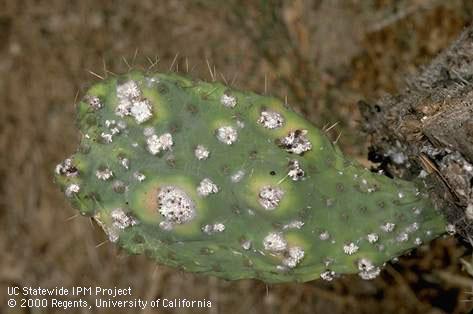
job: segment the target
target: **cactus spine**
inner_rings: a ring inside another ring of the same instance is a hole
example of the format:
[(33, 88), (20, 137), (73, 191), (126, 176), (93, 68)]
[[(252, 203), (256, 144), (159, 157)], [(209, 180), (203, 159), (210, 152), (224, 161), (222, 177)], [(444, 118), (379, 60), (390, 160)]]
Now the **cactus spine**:
[(133, 254), (146, 254), (160, 263), (180, 268), (186, 271), (209, 274), (229, 279), (255, 278), (268, 282), (309, 281), (320, 277), (330, 281), (336, 274), (355, 273), (366, 279), (375, 278), (384, 262), (445, 232), (445, 220), (416, 184), (374, 174), (345, 158), (339, 150), (324, 134), (277, 99), (232, 89), (219, 83), (209, 83), (193, 80), (174, 74), (132, 72), (126, 75), (101, 81), (91, 87), (77, 108), (78, 123), (82, 136), (79, 151), (56, 167), (56, 180), (74, 206), (84, 215), (92, 216), (112, 240)]

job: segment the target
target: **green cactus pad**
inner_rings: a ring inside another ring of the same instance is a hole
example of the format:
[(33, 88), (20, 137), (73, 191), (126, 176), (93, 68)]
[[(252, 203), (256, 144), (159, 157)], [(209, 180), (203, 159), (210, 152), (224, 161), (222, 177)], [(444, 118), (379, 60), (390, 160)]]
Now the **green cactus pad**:
[(236, 90), (222, 84), (197, 81), (174, 74), (132, 72), (126, 75), (105, 80), (92, 86), (77, 107), (78, 124), (82, 137), (78, 152), (56, 167), (56, 180), (72, 203), (82, 214), (92, 216), (103, 228), (110, 239), (133, 254), (145, 254), (160, 263), (191, 272), (208, 274), (230, 279), (255, 278), (268, 282), (308, 281), (321, 277), (330, 281), (336, 274), (355, 273), (366, 279), (375, 278), (384, 263), (443, 233), (446, 224), (440, 212), (434, 208), (424, 193), (413, 183), (392, 179), (373, 173), (346, 159), (324, 134), (277, 99)]

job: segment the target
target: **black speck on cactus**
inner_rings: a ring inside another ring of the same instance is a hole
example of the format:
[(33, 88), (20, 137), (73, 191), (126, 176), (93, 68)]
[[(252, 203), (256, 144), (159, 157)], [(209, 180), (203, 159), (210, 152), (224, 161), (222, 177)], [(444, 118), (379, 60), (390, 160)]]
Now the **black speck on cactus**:
[(426, 196), (414, 183), (391, 179), (375, 174), (344, 158), (338, 148), (320, 131), (277, 99), (232, 89), (219, 83), (209, 83), (191, 80), (175, 74), (147, 74), (135, 72), (123, 76), (102, 81), (92, 86), (77, 107), (78, 124), (82, 137), (78, 152), (56, 167), (56, 180), (72, 203), (82, 214), (92, 216), (108, 235), (109, 239), (134, 254), (143, 253), (161, 263), (192, 272), (210, 274), (228, 279), (255, 278), (268, 282), (309, 281), (320, 277), (327, 280), (344, 273), (357, 273), (364, 279), (376, 278), (383, 263), (445, 232), (445, 221)]

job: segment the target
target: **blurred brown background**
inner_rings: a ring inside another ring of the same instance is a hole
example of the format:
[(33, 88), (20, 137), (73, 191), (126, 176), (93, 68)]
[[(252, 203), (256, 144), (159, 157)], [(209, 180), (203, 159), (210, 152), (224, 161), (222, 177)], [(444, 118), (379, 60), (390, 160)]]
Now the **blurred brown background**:
[[(74, 102), (88, 84), (98, 79), (91, 71), (102, 77), (127, 71), (130, 67), (185, 72), (194, 77), (210, 80), (209, 67), (218, 74), (218, 79), (239, 87), (284, 98), (320, 127), (338, 122), (329, 136), (337, 138), (344, 151), (364, 162), (366, 153), (365, 139), (358, 131), (359, 115), (355, 103), (360, 99), (375, 99), (387, 92), (394, 93), (408, 77), (450, 43), (473, 18), (473, 0), (399, 0), (187, 1), (40, 1), (0, 0), (0, 309), (6, 309), (6, 287), (13, 285), (38, 287), (73, 286), (132, 287), (133, 297), (146, 299), (165, 298), (210, 299), (213, 304), (211, 309), (176, 309), (178, 313), (467, 313), (472, 307), (472, 278), (461, 266), (460, 257), (471, 261), (471, 245), (454, 238), (439, 239), (392, 264), (375, 281), (364, 281), (355, 276), (348, 276), (330, 283), (318, 281), (301, 284), (268, 285), (250, 280), (231, 282), (186, 273), (156, 265), (142, 256), (128, 256), (105, 241), (106, 236), (87, 218), (78, 217), (51, 179), (54, 166), (73, 152), (78, 142), (78, 135), (74, 123)], [(51, 310), (17, 311), (13, 313), (55, 313)], [(174, 313), (169, 308), (151, 312)]]

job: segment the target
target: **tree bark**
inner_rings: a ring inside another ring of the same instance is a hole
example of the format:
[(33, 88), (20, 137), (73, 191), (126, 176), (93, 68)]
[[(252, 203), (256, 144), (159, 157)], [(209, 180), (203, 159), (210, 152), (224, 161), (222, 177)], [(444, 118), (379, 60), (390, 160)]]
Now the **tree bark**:
[(387, 175), (394, 176), (409, 180), (415, 180), (420, 177), (428, 188), (435, 206), (443, 210), (449, 222), (455, 225), (458, 232), (465, 237), (473, 237), (473, 26), (469, 26), (453, 44), (415, 77), (408, 80), (405, 89), (395, 96), (388, 96), (371, 104), (360, 100), (359, 106), (364, 120), (362, 129), (370, 138), (369, 160), (378, 163), (378, 169), (385, 171)]

